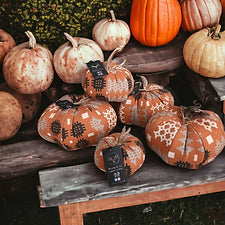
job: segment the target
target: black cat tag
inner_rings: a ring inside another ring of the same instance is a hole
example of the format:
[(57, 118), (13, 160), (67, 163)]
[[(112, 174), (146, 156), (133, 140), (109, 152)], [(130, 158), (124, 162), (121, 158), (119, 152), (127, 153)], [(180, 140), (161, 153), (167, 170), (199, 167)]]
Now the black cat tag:
[(87, 65), (95, 79), (96, 79), (102, 76), (108, 75), (108, 73), (105, 68), (103, 64), (100, 60), (95, 60), (97, 61), (89, 61), (87, 64)]
[(122, 150), (120, 146), (118, 145), (116, 146), (107, 148), (102, 150), (103, 154), (104, 162), (107, 176), (109, 185), (112, 186), (126, 183), (127, 181), (123, 158), (122, 154)]

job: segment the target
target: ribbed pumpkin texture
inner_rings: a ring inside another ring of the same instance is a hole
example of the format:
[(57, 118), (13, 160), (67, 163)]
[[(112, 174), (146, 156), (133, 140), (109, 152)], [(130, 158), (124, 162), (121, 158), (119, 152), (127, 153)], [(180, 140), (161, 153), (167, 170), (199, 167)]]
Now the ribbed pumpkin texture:
[(149, 46), (160, 46), (164, 45), (168, 43), (174, 39), (178, 33), (181, 25), (182, 18), (180, 5), (177, 0), (133, 0), (130, 17), (130, 25), (131, 31), (135, 39), (144, 45)]

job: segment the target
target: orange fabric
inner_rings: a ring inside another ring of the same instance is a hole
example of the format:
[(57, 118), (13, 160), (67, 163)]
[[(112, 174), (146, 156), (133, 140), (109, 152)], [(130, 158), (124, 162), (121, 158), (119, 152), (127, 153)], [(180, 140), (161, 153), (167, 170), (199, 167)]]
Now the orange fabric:
[(108, 75), (95, 79), (90, 70), (88, 69), (84, 75), (84, 76), (82, 80), (82, 86), (86, 94), (90, 97), (108, 101), (109, 102), (120, 102), (126, 100), (128, 96), (132, 91), (134, 86), (134, 80), (132, 75), (129, 70), (112, 62), (111, 61), (109, 69), (107, 69)]
[[(44, 139), (50, 142), (57, 143), (67, 150), (75, 150), (84, 148), (88, 146), (92, 146), (97, 144), (99, 140), (109, 134), (115, 127), (117, 123), (117, 117), (116, 113), (113, 108), (109, 103), (103, 101), (97, 100), (87, 99), (78, 105), (70, 107), (68, 107), (71, 103), (75, 103), (81, 99), (86, 99), (80, 96), (70, 95), (66, 95), (59, 99), (59, 100), (47, 107), (40, 117), (38, 123), (38, 131), (40, 136)], [(58, 105), (64, 103), (63, 101), (67, 102), (63, 105), (69, 108), (61, 108), (63, 107)]]
[(145, 129), (145, 133), (148, 146), (154, 151), (167, 163), (171, 165), (191, 169), (197, 169), (207, 164), (215, 159), (225, 146), (225, 136), (224, 127), (222, 122), (218, 115), (211, 111), (206, 111), (200, 110), (200, 112), (192, 112), (184, 122), (181, 112), (181, 107), (175, 106), (168, 111), (159, 112), (153, 115), (148, 122)]
[[(126, 174), (129, 175), (133, 174), (136, 171), (143, 165), (145, 158), (145, 151), (144, 146), (140, 140), (136, 137), (130, 134), (127, 134), (129, 135), (125, 138), (120, 146), (121, 146), (123, 154), (124, 164), (126, 170)], [(106, 137), (102, 138), (96, 147), (94, 158), (95, 165), (101, 170), (105, 172), (104, 160), (103, 157), (102, 150), (111, 146), (114, 146), (117, 142), (120, 135), (120, 133), (112, 133), (112, 134)]]

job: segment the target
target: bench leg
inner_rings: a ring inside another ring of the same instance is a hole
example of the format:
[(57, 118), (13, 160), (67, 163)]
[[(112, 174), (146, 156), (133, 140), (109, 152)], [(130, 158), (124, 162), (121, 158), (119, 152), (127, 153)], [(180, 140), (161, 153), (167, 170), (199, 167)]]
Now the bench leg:
[(77, 204), (62, 205), (58, 207), (59, 209), (60, 221), (61, 225), (84, 225), (83, 222), (83, 213), (81, 212), (80, 205), (79, 203), (75, 203)]

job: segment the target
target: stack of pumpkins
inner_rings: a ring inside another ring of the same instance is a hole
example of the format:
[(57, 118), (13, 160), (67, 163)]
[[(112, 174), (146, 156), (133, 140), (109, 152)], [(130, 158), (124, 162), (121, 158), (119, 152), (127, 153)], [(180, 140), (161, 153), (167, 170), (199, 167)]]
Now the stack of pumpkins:
[[(104, 171), (104, 166), (102, 162), (102, 149), (121, 144), (128, 175), (133, 174), (145, 161), (145, 150), (141, 141), (124, 129), (121, 133), (111, 133), (115, 127), (118, 119), (124, 124), (139, 126), (144, 129), (148, 146), (154, 151), (168, 164), (191, 169), (196, 169), (212, 161), (223, 149), (225, 145), (225, 138), (224, 127), (219, 117), (214, 112), (201, 110), (199, 105), (189, 107), (175, 106), (172, 94), (162, 86), (147, 82), (146, 78), (142, 76), (136, 81), (129, 70), (113, 62), (112, 59), (116, 53), (121, 51), (128, 42), (132, 33), (135, 39), (144, 45), (155, 47), (165, 45), (174, 39), (181, 28), (193, 32), (196, 28), (189, 30), (188, 21), (189, 16), (185, 13), (193, 2), (198, 6), (201, 0), (192, 1), (186, 0), (180, 2), (176, 0), (133, 0), (130, 18), (130, 28), (124, 21), (116, 19), (114, 14), (111, 10), (111, 19), (104, 19), (100, 21), (93, 27), (92, 34), (93, 40), (80, 37), (72, 37), (68, 33), (64, 33), (68, 41), (57, 49), (53, 55), (45, 48), (37, 43), (31, 31), (26, 33), (30, 41), (13, 47), (4, 57), (3, 66), (3, 74), (7, 84), (16, 92), (28, 95), (39, 93), (47, 89), (53, 80), (54, 70), (63, 82), (72, 84), (80, 83), (84, 91), (83, 95), (65, 95), (47, 107), (43, 112), (38, 121), (38, 131), (41, 137), (49, 142), (56, 143), (70, 151), (81, 149), (90, 146), (96, 146), (95, 159), (96, 166)], [(219, 22), (222, 8), (219, 0), (207, 0), (211, 3), (209, 12), (218, 13), (216, 19), (209, 24), (203, 23), (202, 27), (209, 26), (212, 28), (206, 29), (208, 36), (216, 36), (212, 26)], [(113, 52), (105, 62), (103, 50)], [(193, 35), (191, 35), (184, 47), (184, 57), (186, 62), (185, 49)], [(223, 41), (223, 33), (219, 36)], [(211, 11), (214, 6), (216, 11)], [(193, 43), (189, 48), (193, 48)]]

